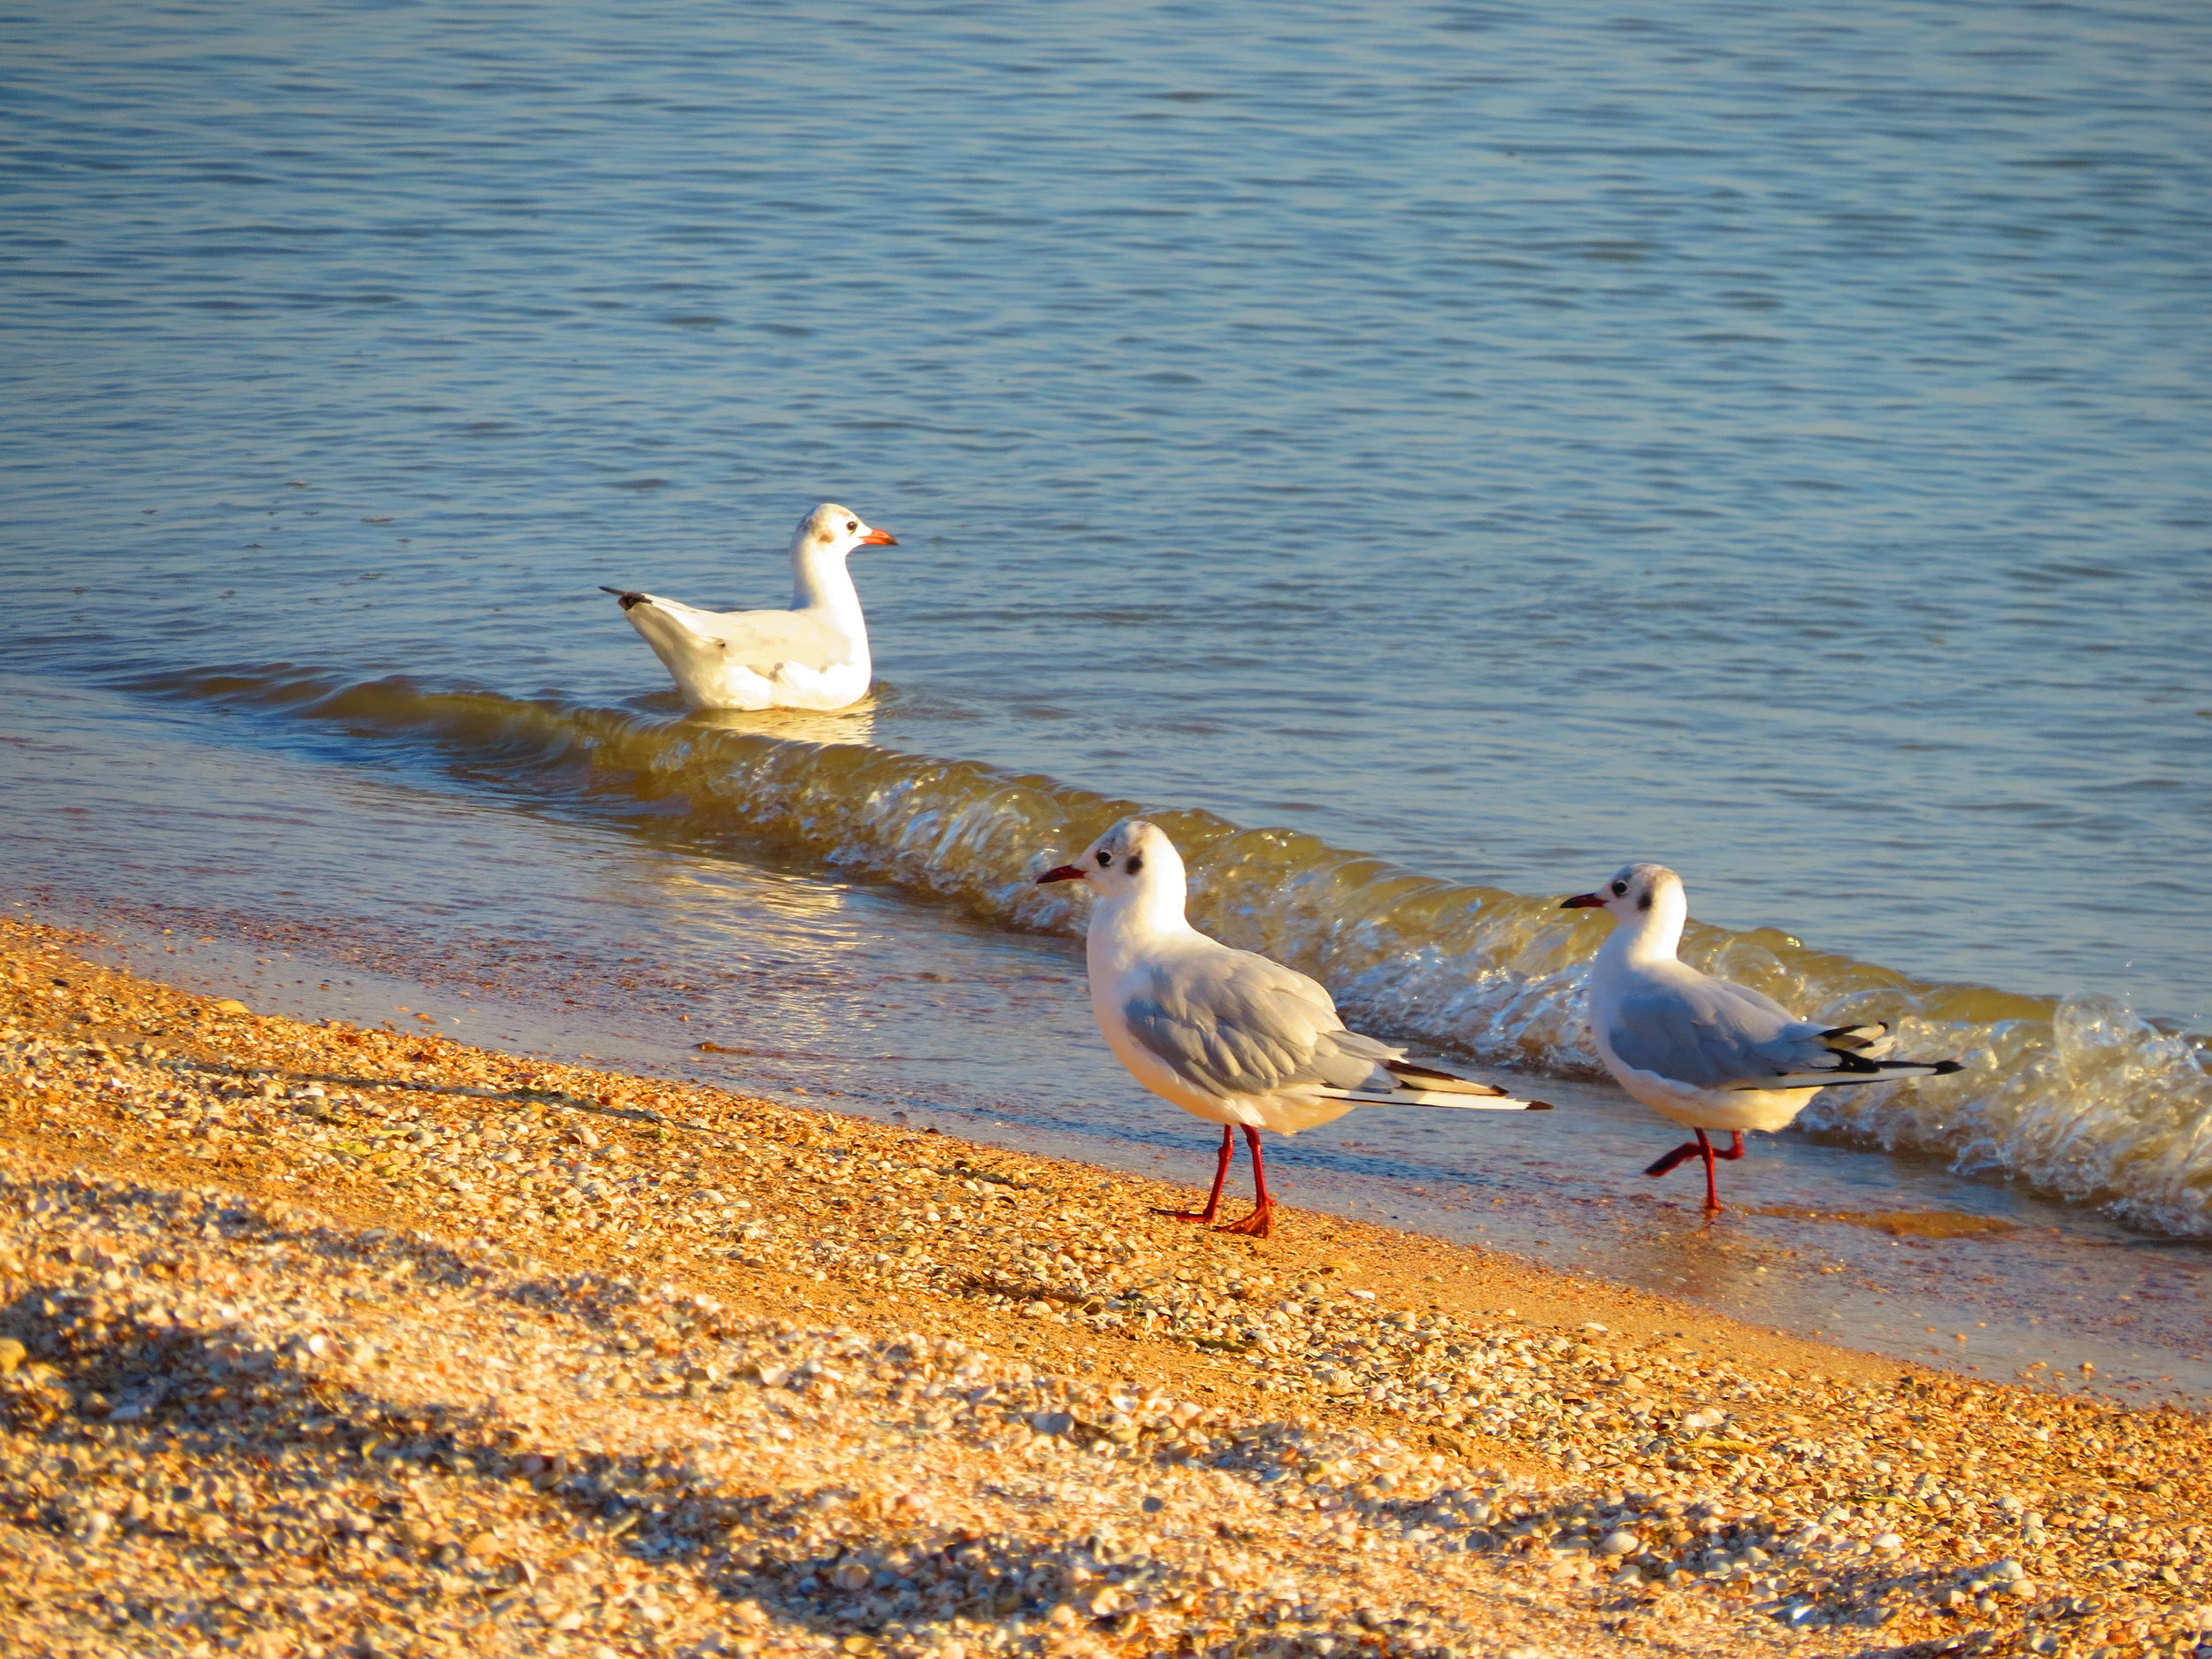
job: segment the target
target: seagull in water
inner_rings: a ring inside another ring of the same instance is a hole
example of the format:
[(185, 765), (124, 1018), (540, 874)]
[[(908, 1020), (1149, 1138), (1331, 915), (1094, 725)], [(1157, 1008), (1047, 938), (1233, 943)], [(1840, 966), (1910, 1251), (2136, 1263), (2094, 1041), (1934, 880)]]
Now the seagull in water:
[(1256, 1208), (1246, 1218), (1219, 1230), (1259, 1237), (1271, 1234), (1273, 1204), (1266, 1188), (1259, 1128), (1287, 1134), (1328, 1122), (1364, 1103), (1504, 1110), (1550, 1110), (1490, 1086), (1404, 1061), (1402, 1049), (1346, 1029), (1326, 989), (1309, 977), (1255, 954), (1226, 947), (1192, 928), (1185, 917), (1187, 872), (1169, 836), (1148, 822), (1132, 818), (1111, 827), (1077, 860), (1039, 875), (1039, 884), (1080, 880), (1096, 895), (1087, 933), (1088, 978), (1094, 1015), (1109, 1046), (1137, 1079), (1159, 1096), (1223, 1128), (1212, 1190), (1202, 1211), (1160, 1211), (1187, 1221), (1213, 1223), (1233, 1155), (1233, 1131), (1241, 1127), (1254, 1165)]
[(695, 708), (751, 710), (784, 708), (825, 710), (843, 708), (863, 698), (871, 685), (872, 667), (864, 620), (845, 560), (856, 548), (897, 546), (893, 534), (870, 526), (843, 506), (824, 503), (801, 520), (789, 549), (796, 588), (792, 609), (729, 612), (705, 611), (645, 593), (607, 588)]
[[(1701, 972), (1677, 959), (1677, 948), (1687, 918), (1686, 890), (1675, 872), (1655, 864), (1626, 865), (1604, 889), (1568, 897), (1560, 907), (1606, 909), (1614, 918), (1613, 930), (1597, 954), (1588, 981), (1588, 1018), (1601, 1058), (1628, 1094), (1696, 1134), (1646, 1169), (1648, 1177), (1661, 1177), (1692, 1157), (1702, 1157), (1707, 1178), (1706, 1212), (1719, 1213), (1714, 1160), (1742, 1157), (1744, 1130), (1777, 1131), (1789, 1125), (1820, 1087), (1950, 1074), (1963, 1069), (1957, 1061), (1905, 1062), (1873, 1058), (1888, 1043), (1886, 1023), (1829, 1027), (1799, 1018), (1763, 994)], [(1732, 1137), (1728, 1150), (1716, 1150), (1707, 1133), (1726, 1130)]]

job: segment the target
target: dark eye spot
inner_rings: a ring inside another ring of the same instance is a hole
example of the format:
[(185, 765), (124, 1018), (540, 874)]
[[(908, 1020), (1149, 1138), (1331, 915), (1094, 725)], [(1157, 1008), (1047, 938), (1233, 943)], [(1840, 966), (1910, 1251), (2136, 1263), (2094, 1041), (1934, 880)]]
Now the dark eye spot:
[(1132, 855), (1125, 860), (1125, 870), (1133, 875), (1141, 872), (1142, 866), (1142, 860), (1141, 855)]
[(1649, 890), (1639, 895), (1637, 908), (1640, 912), (1647, 912), (1652, 909), (1653, 898)]
[(1113, 859), (1113, 856), (1110, 851), (1101, 850), (1096, 855), (1096, 863), (1100, 867), (1104, 868), (1111, 865)]
[(849, 520), (846, 526), (848, 533), (857, 531), (858, 525), (856, 520)]
[(1625, 881), (1617, 879), (1611, 885), (1610, 890), (1615, 896), (1624, 895), (1627, 891), (1627, 885)]

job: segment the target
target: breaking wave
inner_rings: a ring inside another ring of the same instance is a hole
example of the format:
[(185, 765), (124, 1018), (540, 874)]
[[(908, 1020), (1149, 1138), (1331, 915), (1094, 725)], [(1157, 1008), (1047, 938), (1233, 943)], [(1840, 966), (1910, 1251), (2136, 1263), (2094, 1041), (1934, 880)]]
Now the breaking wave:
[[(712, 847), (737, 841), (841, 873), (946, 901), (1003, 927), (1075, 933), (1082, 919), (1069, 894), (1033, 882), (1119, 817), (1142, 810), (1177, 839), (1191, 867), (1193, 920), (1219, 938), (1293, 964), (1325, 982), (1349, 1012), (1398, 1036), (1529, 1071), (1592, 1075), (1599, 1070), (1580, 1019), (1582, 983), (1606, 924), (1588, 913), (1559, 910), (1556, 899), (1446, 881), (1285, 828), (1243, 828), (1210, 813), (1117, 799), (979, 762), (909, 755), (857, 741), (869, 724), (847, 715), (662, 715), (388, 678), (370, 681), (281, 666), (153, 676), (129, 682), (139, 692), (265, 710), (369, 741), (427, 747), (469, 778), (624, 810), (650, 804), (654, 833)], [(2034, 998), (1970, 984), (1932, 982), (1821, 950), (1773, 929), (1736, 933), (1692, 923), (1683, 956), (1832, 1025), (1885, 1018), (1899, 1027), (1901, 1052), (1958, 1056), (1968, 1067), (1958, 1076), (1824, 1093), (1799, 1121), (1805, 1126), (1886, 1148), (1941, 1156), (1957, 1171), (2016, 1179), (2159, 1233), (2212, 1235), (2212, 1072), (2202, 1041), (2159, 1031), (2110, 998)]]

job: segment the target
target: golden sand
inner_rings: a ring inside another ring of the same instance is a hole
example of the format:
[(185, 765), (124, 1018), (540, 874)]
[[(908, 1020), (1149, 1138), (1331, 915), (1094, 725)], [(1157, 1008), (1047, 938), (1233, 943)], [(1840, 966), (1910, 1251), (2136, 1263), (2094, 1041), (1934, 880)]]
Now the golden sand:
[(0, 922), (0, 1648), (81, 1655), (1067, 1655), (2188, 1654), (2212, 1637), (2210, 1436), (2202, 1417), (1977, 1382), (1746, 1326), (1699, 1309), (1477, 1250), (1294, 1210), (1260, 1242), (1157, 1217), (1187, 1190), (715, 1090), (541, 1063), (418, 1035), (265, 1018), (88, 964), (57, 930)]

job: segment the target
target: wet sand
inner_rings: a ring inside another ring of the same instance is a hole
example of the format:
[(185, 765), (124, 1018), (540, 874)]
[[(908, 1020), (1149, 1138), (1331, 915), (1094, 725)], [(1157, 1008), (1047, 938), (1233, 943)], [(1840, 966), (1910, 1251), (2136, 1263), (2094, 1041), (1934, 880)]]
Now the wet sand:
[(1978, 1381), (1810, 1341), (1502, 1255), (1294, 1209), (1267, 1242), (1198, 1230), (1152, 1214), (1188, 1188), (692, 1084), (618, 1075), (470, 1048), (442, 1036), (266, 1017), (94, 964), (97, 941), (24, 922), (0, 926), (0, 1636), (13, 1651), (85, 1654), (981, 1654), (2189, 1653), (2212, 1624), (2204, 1417)]

